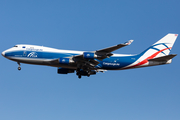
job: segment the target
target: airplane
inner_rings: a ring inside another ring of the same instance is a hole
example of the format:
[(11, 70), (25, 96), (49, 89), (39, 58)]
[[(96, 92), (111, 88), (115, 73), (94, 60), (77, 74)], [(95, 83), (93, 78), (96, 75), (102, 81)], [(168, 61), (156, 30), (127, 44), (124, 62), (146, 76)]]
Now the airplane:
[(178, 54), (169, 54), (172, 48), (174, 43), (177, 38), (178, 34), (173, 34), (169, 33), (161, 39), (145, 50), (142, 53), (134, 55), (122, 54), (117, 54), (111, 53), (114, 51), (123, 47), (130, 45), (133, 41), (134, 40), (130, 40), (124, 43), (120, 44), (110, 47), (94, 51), (80, 51), (64, 50), (47, 47), (34, 45), (20, 44), (16, 45), (13, 47), (2, 52), (1, 55), (10, 60), (14, 61), (18, 63), (18, 70), (21, 70), (20, 63), (32, 64), (39, 65), (44, 65), (48, 66), (57, 67), (57, 73), (59, 74), (63, 74), (74, 73), (76, 70), (76, 74), (80, 79), (82, 75), (83, 76), (87, 76), (94, 75), (98, 72), (104, 72), (108, 70), (123, 70), (137, 68), (152, 66), (159, 65), (168, 64), (172, 62), (172, 58), (176, 56)]

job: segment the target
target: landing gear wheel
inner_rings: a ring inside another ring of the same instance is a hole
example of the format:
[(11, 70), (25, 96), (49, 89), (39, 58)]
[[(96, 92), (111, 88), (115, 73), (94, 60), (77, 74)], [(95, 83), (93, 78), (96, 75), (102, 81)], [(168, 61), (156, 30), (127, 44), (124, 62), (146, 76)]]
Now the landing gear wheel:
[(19, 72), (21, 69), (21, 67), (18, 67)]
[(81, 78), (81, 74), (79, 74), (78, 76), (79, 80)]

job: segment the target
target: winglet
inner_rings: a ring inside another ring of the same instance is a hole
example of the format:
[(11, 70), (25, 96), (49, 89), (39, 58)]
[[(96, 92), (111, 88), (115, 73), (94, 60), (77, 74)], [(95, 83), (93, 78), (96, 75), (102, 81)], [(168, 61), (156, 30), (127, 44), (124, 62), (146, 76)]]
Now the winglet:
[(126, 45), (130, 45), (134, 40), (130, 40), (124, 43)]

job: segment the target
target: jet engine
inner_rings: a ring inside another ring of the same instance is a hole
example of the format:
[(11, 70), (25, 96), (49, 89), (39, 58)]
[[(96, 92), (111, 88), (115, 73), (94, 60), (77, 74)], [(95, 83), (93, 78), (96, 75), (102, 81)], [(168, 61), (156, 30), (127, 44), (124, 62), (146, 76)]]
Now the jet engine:
[(58, 68), (57, 73), (59, 74), (63, 74), (74, 73), (75, 70), (71, 69), (63, 68)]
[(91, 52), (84, 52), (83, 55), (84, 58), (87, 59), (93, 59), (98, 57), (95, 53)]
[(73, 61), (72, 58), (59, 58), (59, 63), (62, 64), (68, 64), (75, 63), (74, 59)]

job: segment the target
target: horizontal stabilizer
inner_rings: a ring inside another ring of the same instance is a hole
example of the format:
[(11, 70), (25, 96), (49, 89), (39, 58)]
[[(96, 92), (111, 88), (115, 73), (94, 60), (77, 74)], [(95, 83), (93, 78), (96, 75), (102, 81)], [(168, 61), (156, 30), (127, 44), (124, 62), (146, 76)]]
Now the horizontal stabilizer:
[(149, 61), (167, 61), (171, 59), (177, 55), (178, 54), (169, 54), (171, 55), (161, 56), (163, 57), (159, 57), (152, 59), (147, 60)]

